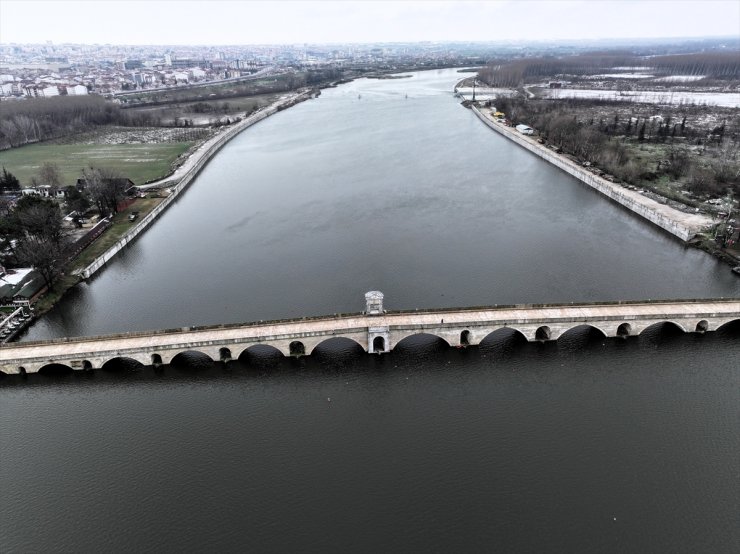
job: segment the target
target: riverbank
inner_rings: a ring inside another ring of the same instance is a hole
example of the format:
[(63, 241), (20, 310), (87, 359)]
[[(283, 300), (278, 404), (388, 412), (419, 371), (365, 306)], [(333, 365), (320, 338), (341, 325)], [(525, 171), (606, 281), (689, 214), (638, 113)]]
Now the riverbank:
[(161, 187), (171, 185), (170, 193), (167, 198), (142, 219), (104, 253), (79, 272), (80, 276), (84, 279), (90, 278), (156, 220), (177, 198), (190, 184), (215, 153), (229, 141), (244, 130), (281, 110), (311, 97), (311, 91), (302, 91), (279, 100), (267, 108), (226, 129), (204, 143), (169, 177), (158, 182), (149, 184), (147, 188)]
[[(34, 308), (35, 319), (46, 313), (70, 290), (82, 280), (90, 278), (99, 271), (124, 248), (132, 242), (154, 222), (179, 196), (190, 184), (212, 157), (229, 141), (241, 132), (271, 115), (312, 97), (313, 93), (309, 89), (287, 95), (269, 106), (233, 125), (226, 127), (194, 149), (185, 161), (170, 176), (137, 188), (144, 190), (168, 188), (170, 192), (168, 196), (132, 225), (104, 251), (82, 267), (77, 267), (59, 279), (53, 288), (40, 298)], [(85, 259), (85, 250), (78, 259)], [(98, 241), (107, 238), (105, 233)]]
[(712, 218), (700, 213), (685, 213), (647, 197), (636, 191), (630, 190), (592, 173), (569, 159), (553, 151), (544, 145), (495, 119), (475, 106), (470, 106), (477, 117), (489, 127), (586, 184), (626, 208), (684, 241), (687, 242), (700, 233), (705, 232), (718, 222)]

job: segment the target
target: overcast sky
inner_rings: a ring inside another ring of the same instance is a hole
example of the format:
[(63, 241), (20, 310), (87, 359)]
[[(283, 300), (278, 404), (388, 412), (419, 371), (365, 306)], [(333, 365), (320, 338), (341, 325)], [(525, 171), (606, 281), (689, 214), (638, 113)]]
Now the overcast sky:
[(482, 41), (511, 40), (732, 36), (740, 36), (740, 0), (491, 0), (462, 2), (442, 1), (280, 1), (100, 0), (0, 0), (0, 43), (40, 43), (45, 41), (96, 44), (267, 44), (300, 43), (444, 41), (470, 40)]

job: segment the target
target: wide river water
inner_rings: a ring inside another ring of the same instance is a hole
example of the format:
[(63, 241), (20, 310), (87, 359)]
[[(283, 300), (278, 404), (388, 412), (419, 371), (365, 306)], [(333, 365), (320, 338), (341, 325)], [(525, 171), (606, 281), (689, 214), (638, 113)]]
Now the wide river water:
[[(0, 543), (4, 552), (196, 551), (407, 552), (736, 552), (740, 537), (740, 329), (735, 325), (702, 336), (658, 328), (628, 340), (605, 339), (586, 333), (570, 333), (552, 344), (522, 344), (502, 335), (462, 352), (423, 338), (403, 342), (391, 355), (368, 356), (339, 341), (302, 360), (243, 358), (225, 369), (191, 355), (188, 365), (67, 375), (0, 378)], [(382, 289), (389, 309), (542, 302), (740, 296), (740, 280), (708, 255), (689, 248), (485, 127), (451, 95), (459, 73), (448, 70), (416, 73), (406, 80), (357, 80), (268, 118), (231, 141), (155, 225), (92, 281), (79, 287), (28, 332), (23, 340), (360, 311), (365, 290)]]

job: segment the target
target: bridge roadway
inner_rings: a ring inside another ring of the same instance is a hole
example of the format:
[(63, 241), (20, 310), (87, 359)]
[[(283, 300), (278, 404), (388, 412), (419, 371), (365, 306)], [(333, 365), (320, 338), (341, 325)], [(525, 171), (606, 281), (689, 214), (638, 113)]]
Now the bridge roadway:
[(453, 346), (477, 345), (492, 332), (505, 328), (517, 331), (530, 341), (555, 340), (570, 329), (586, 325), (599, 330), (607, 337), (637, 335), (656, 323), (672, 323), (685, 332), (713, 331), (723, 325), (740, 319), (740, 299), (723, 299), (501, 306), (473, 308), (386, 312), (382, 309), (382, 293), (370, 292), (379, 296), (379, 303), (372, 306), (369, 299), (366, 312), (290, 320), (197, 327), (148, 332), (6, 344), (0, 347), (0, 370), (6, 374), (33, 373), (50, 364), (64, 364), (74, 369), (87, 370), (98, 368), (114, 358), (130, 358), (146, 365), (168, 364), (177, 354), (189, 351), (201, 352), (214, 360), (229, 361), (256, 345), (270, 345), (289, 357), (309, 354), (321, 343), (329, 339), (341, 337), (353, 340), (369, 353), (388, 352), (404, 339), (417, 334), (433, 334)]

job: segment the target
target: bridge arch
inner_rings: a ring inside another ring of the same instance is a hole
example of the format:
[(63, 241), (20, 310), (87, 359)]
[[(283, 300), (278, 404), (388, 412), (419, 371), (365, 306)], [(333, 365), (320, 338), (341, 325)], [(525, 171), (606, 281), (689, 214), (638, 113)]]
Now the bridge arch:
[(527, 336), (523, 332), (516, 328), (507, 326), (496, 329), (483, 337), (479, 344), (481, 346), (487, 346), (522, 343), (523, 344), (529, 342)]
[(518, 329), (506, 326), (496, 329), (484, 336), (478, 344), (479, 352), (484, 356), (493, 356), (503, 358), (509, 357), (514, 355), (528, 344), (529, 340), (525, 333)]
[(115, 357), (108, 360), (102, 364), (101, 369), (104, 371), (116, 372), (121, 371), (132, 371), (141, 369), (144, 365), (142, 362), (133, 358), (120, 356), (122, 357)]
[(73, 368), (65, 364), (57, 363), (49, 363), (42, 366), (38, 371), (39, 374), (53, 376), (65, 375), (70, 374), (74, 371)]
[(726, 332), (735, 330), (740, 332), (740, 319), (732, 319), (718, 326), (716, 330)]
[(150, 357), (151, 357), (151, 365), (157, 367), (163, 364), (163, 360), (161, 355), (157, 353), (153, 353)]
[(175, 355), (171, 360), (169, 365), (171, 366), (197, 369), (201, 369), (211, 365), (215, 362), (211, 357), (204, 353), (196, 350), (186, 350)]
[(273, 346), (265, 344), (254, 344), (244, 349), (238, 357), (239, 361), (248, 365), (265, 366), (273, 365), (285, 357), (281, 350)]
[(449, 342), (443, 338), (435, 334), (420, 332), (413, 332), (406, 334), (396, 341), (393, 350), (419, 349), (424, 350), (429, 350), (440, 347), (449, 348), (450, 346)]
[(653, 323), (644, 328), (640, 333), (641, 335), (647, 333), (679, 331), (684, 333), (688, 330), (680, 324), (674, 321), (667, 320)]
[(559, 341), (565, 339), (565, 341), (572, 341), (576, 340), (580, 341), (585, 340), (602, 339), (608, 337), (608, 334), (601, 328), (597, 326), (589, 324), (580, 324), (566, 330), (556, 339)]
[[(346, 355), (351, 355), (355, 353), (364, 353), (365, 349), (360, 343), (353, 339), (345, 337), (330, 337), (318, 343), (311, 352), (311, 356), (316, 355), (321, 356), (327, 354), (343, 356)], [(375, 337), (379, 338), (383, 337)]]
[(695, 331), (697, 333), (703, 334), (709, 330), (709, 325), (708, 321), (705, 320), (701, 320), (696, 324)]
[(465, 329), (460, 333), (460, 337), (459, 341), (461, 346), (470, 346), (471, 334), (470, 330)]
[(239, 357), (252, 355), (253, 356), (264, 357), (265, 355), (270, 356), (278, 356), (282, 357), (284, 356), (280, 349), (274, 346), (267, 344), (261, 344), (254, 344), (248, 347), (242, 351)]

